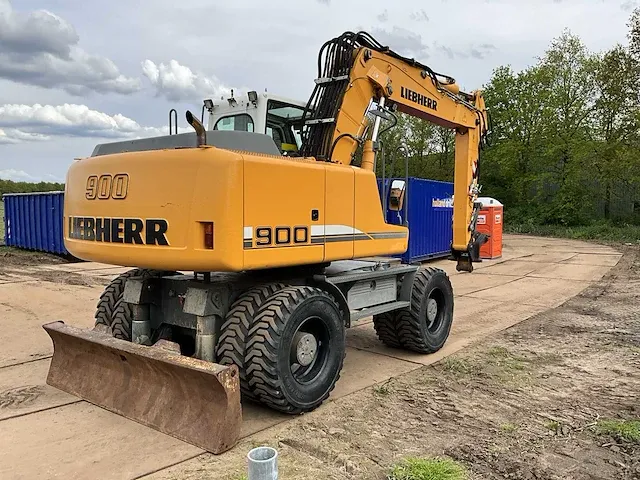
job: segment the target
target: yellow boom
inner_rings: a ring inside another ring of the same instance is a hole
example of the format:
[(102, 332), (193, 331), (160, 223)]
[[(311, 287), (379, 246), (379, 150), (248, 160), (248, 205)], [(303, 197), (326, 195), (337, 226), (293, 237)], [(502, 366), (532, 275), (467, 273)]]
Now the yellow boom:
[[(372, 101), (447, 128), (455, 129), (455, 156), (454, 201), (452, 252), (462, 270), (471, 270), (471, 260), (474, 255), (475, 228), (474, 205), (478, 192), (478, 162), (481, 142), (487, 131), (487, 115), (484, 100), (479, 90), (469, 94), (460, 91), (454, 79), (439, 74), (412, 59), (404, 58), (378, 43), (366, 33), (347, 33), (327, 44), (346, 51), (353, 49), (352, 60), (340, 63), (339, 54), (334, 54), (332, 70), (323, 72), (311, 99), (318, 103), (315, 110), (326, 118), (316, 116), (311, 119), (303, 153), (343, 164), (351, 164), (358, 144), (364, 142), (363, 169), (374, 170), (376, 138), (365, 138), (369, 126), (366, 114)], [(378, 133), (374, 127), (373, 137)], [(331, 94), (329, 88), (335, 89)]]

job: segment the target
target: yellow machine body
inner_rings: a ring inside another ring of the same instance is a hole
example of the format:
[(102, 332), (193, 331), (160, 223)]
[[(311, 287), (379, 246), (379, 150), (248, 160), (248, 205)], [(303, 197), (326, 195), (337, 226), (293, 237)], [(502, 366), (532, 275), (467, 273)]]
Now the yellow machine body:
[[(240, 391), (277, 410), (293, 414), (313, 410), (326, 400), (335, 385), (346, 353), (345, 328), (361, 318), (372, 317), (377, 334), (389, 346), (432, 354), (444, 345), (453, 321), (453, 291), (445, 272), (376, 259), (340, 261), (404, 253), (408, 247), (408, 227), (386, 223), (375, 173), (376, 158), (384, 148), (379, 137), (381, 119), (392, 120), (397, 110), (455, 131), (455, 159), (452, 257), (460, 270), (472, 271), (483, 239), (476, 230), (479, 150), (487, 132), (488, 120), (481, 92), (461, 93), (455, 81), (386, 48), (366, 34), (348, 32), (324, 44), (319, 53), (319, 77), (303, 114), (293, 119), (285, 105), (268, 110), (275, 129), (299, 122), (302, 140), (298, 150), (293, 149), (292, 134), (277, 146), (266, 130), (257, 133), (242, 111), (259, 102), (256, 92), (249, 92), (246, 103), (239, 104), (236, 117), (248, 130), (229, 132), (206, 131), (190, 111), (185, 116), (196, 132), (98, 146), (92, 156), (72, 162), (65, 182), (64, 235), (66, 249), (79, 259), (135, 268), (117, 277), (106, 287), (98, 302), (94, 330), (77, 329), (57, 321), (44, 326), (55, 348), (47, 383), (109, 410), (218, 454), (234, 446), (241, 432)], [(408, 197), (412, 192), (392, 191), (392, 208)], [(221, 125), (237, 125), (229, 115)], [(355, 154), (362, 147), (361, 163)]]
[[(402, 253), (407, 249), (408, 235), (407, 227), (385, 224), (374, 173), (360, 168), (302, 158), (290, 158), (228, 150), (209, 146), (192, 148), (120, 153), (87, 158), (75, 162), (68, 171), (65, 196), (65, 244), (70, 253), (81, 259), (119, 265), (168, 270), (209, 271), (239, 271), (321, 263), (369, 256)], [(207, 227), (212, 231), (212, 242), (206, 243)]]

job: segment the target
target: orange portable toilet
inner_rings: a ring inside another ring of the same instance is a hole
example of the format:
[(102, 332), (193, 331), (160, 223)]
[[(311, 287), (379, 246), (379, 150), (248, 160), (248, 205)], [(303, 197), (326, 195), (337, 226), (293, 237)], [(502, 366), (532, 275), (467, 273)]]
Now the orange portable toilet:
[(503, 219), (503, 206), (498, 200), (487, 197), (480, 197), (476, 200), (481, 203), (481, 208), (479, 212), (476, 227), (478, 232), (488, 234), (489, 238), (487, 242), (480, 247), (480, 257), (484, 259), (494, 259), (502, 256), (502, 241)]

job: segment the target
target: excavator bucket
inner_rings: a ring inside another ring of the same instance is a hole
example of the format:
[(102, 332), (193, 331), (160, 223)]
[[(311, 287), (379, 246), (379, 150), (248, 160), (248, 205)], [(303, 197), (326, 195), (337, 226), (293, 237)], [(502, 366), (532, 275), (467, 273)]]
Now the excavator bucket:
[(233, 447), (238, 440), (241, 424), (241, 408), (238, 370), (236, 366), (225, 366), (181, 355), (161, 345), (176, 345), (162, 340), (153, 346), (145, 346), (118, 339), (103, 331), (74, 328), (60, 321), (42, 325), (53, 341), (54, 352), (46, 383), (52, 386), (113, 412), (216, 454), (221, 453)]

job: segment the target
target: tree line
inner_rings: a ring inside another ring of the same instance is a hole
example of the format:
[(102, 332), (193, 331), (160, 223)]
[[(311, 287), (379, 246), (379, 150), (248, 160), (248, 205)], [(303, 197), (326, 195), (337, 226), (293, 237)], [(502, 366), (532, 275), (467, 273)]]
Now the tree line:
[(64, 191), (64, 184), (60, 183), (46, 182), (30, 183), (32, 182), (16, 182), (9, 180), (4, 180), (0, 179), (0, 198), (3, 194), (10, 193), (26, 193), (37, 192), (60, 191)]
[[(579, 37), (566, 30), (551, 42), (548, 48), (532, 67), (516, 72), (509, 65), (496, 68), (483, 90), (491, 120), (490, 144), (481, 151), (480, 182), (483, 186), (482, 195), (496, 197), (505, 204), (505, 217), (513, 223), (583, 225), (599, 219), (640, 224), (640, 8), (629, 17), (627, 44), (618, 44), (603, 52), (590, 52)], [(386, 156), (386, 174), (404, 175), (404, 161), (398, 149), (403, 143), (409, 153), (409, 175), (452, 182), (454, 162), (454, 135), (451, 131), (400, 113), (397, 126), (382, 135)], [(381, 175), (381, 164), (376, 168)]]

